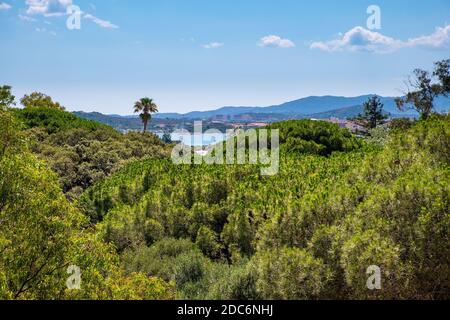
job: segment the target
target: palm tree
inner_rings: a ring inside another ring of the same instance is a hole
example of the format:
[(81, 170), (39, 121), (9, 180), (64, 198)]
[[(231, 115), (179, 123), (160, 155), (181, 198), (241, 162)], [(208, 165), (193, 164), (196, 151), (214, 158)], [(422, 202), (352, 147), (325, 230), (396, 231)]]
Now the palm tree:
[(142, 120), (144, 127), (143, 132), (145, 133), (147, 129), (147, 126), (150, 119), (151, 121), (151, 114), (154, 113), (158, 112), (158, 106), (154, 103), (153, 99), (152, 99), (145, 97), (136, 102), (134, 106), (134, 112), (136, 113), (140, 113), (139, 115)]

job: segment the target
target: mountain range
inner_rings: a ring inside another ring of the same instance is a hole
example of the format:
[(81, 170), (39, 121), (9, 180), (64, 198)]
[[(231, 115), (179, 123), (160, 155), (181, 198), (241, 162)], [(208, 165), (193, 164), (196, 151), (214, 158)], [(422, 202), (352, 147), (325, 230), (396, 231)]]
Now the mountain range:
[[(315, 118), (320, 119), (337, 118), (344, 119), (354, 117), (363, 112), (363, 103), (367, 101), (372, 95), (364, 95), (355, 97), (327, 96), (312, 96), (284, 103), (283, 104), (264, 107), (257, 106), (253, 107), (238, 107), (228, 106), (209, 111), (195, 111), (183, 114), (179, 113), (159, 113), (152, 116), (156, 120), (190, 121), (195, 120), (213, 120), (218, 118), (227, 120), (264, 121), (270, 122), (288, 119)], [(124, 116), (116, 115), (106, 115), (99, 113), (74, 112), (75, 114), (83, 118), (94, 120), (117, 127), (133, 129), (140, 126), (140, 121), (137, 115)], [(416, 117), (418, 113), (411, 111), (402, 113), (397, 109), (394, 97), (379, 97), (384, 106), (384, 111), (394, 117)], [(435, 100), (436, 111), (441, 112), (448, 112), (450, 109), (450, 98), (441, 97)]]

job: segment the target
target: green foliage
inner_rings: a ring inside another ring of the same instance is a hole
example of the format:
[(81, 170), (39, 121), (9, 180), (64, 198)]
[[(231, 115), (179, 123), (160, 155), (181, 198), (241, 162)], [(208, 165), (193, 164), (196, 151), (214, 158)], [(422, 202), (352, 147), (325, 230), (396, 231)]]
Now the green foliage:
[(285, 152), (293, 152), (313, 154), (327, 156), (334, 152), (339, 151), (345, 152), (354, 150), (360, 147), (361, 143), (346, 129), (341, 129), (338, 125), (322, 121), (302, 120), (293, 120), (276, 123), (269, 126), (268, 129), (280, 129), (280, 143), (284, 145)]
[(139, 113), (139, 117), (140, 117), (143, 123), (144, 127), (143, 131), (144, 133), (146, 132), (149, 120), (151, 120), (151, 114), (154, 113), (158, 112), (158, 106), (154, 103), (153, 99), (152, 99), (145, 97), (136, 102), (134, 106), (134, 111), (135, 113)]
[[(280, 130), (281, 145), (280, 170), (276, 176), (262, 176), (259, 165), (176, 165), (168, 158), (167, 145), (153, 135), (133, 133), (122, 135), (108, 127), (75, 119), (63, 111), (46, 108), (28, 108), (24, 110), (0, 111), (0, 299), (355, 299), (445, 299), (450, 292), (449, 205), (449, 187), (450, 135), (449, 116), (430, 116), (428, 120), (372, 132), (371, 143), (366, 143), (333, 124), (313, 121), (288, 121), (270, 126)], [(65, 286), (67, 265), (78, 265), (82, 271), (82, 290), (70, 290)], [(367, 267), (378, 265), (382, 273), (382, 289), (371, 291), (366, 288)], [(66, 200), (63, 191), (71, 197), (80, 196), (74, 205)]]
[(128, 162), (145, 157), (162, 157), (168, 154), (167, 146), (157, 137), (152, 134), (140, 135), (136, 133), (122, 134), (105, 125), (93, 121), (81, 119), (70, 113), (56, 109), (44, 108), (26, 108), (21, 110), (13, 109), (14, 115), (25, 124), (25, 134), (29, 137), (31, 150), (42, 159), (46, 161), (59, 176), (62, 189), (69, 199), (77, 199), (85, 189), (115, 172), (119, 168)]
[(430, 72), (420, 69), (415, 69), (413, 73), (415, 77), (407, 83), (412, 89), (412, 91), (408, 90), (403, 98), (397, 98), (396, 101), (397, 107), (402, 111), (409, 109), (412, 109), (418, 112), (423, 120), (428, 119), (432, 113), (435, 107), (434, 102), (436, 98), (442, 95), (447, 97), (450, 93), (450, 59), (435, 62), (435, 69), (431, 75)]
[[(2, 141), (2, 152), (0, 161), (0, 299), (168, 299), (175, 298), (173, 284), (137, 273), (126, 275), (120, 267), (118, 256), (112, 247), (98, 240), (94, 230), (86, 228), (87, 218), (67, 201), (58, 185), (56, 177), (47, 167), (28, 151), (13, 117), (9, 112), (0, 111), (0, 141)], [(82, 285), (80, 290), (69, 290), (66, 286), (67, 275), (66, 271), (68, 266), (74, 264), (79, 266), (82, 272)]]
[(391, 126), (386, 125), (382, 125), (370, 130), (369, 131), (369, 135), (366, 140), (368, 142), (377, 146), (383, 147), (388, 141), (391, 133)]
[(19, 131), (21, 125), (15, 118), (11, 113), (5, 110), (0, 110), (0, 128), (1, 132), (0, 147), (0, 156), (3, 157), (7, 153), (11, 153), (15, 151), (18, 151), (23, 149), (25, 145), (25, 140), (23, 135)]
[(388, 117), (383, 110), (384, 105), (381, 102), (379, 96), (373, 96), (368, 99), (368, 101), (364, 103), (363, 108), (364, 106), (364, 112), (355, 119), (360, 125), (369, 130), (375, 129), (378, 125), (383, 124)]
[(284, 248), (267, 251), (262, 251), (255, 256), (252, 262), (254, 266), (257, 280), (256, 283), (256, 290), (265, 299), (278, 299), (290, 300), (311, 299), (318, 298), (326, 286), (327, 281), (331, 278), (331, 272), (324, 264), (321, 260), (316, 258), (305, 250), (296, 248)]
[(26, 127), (31, 129), (36, 127), (45, 128), (48, 134), (52, 134), (58, 132), (78, 128), (93, 131), (99, 128), (108, 128), (108, 127), (93, 121), (86, 120), (79, 118), (72, 114), (55, 108), (41, 107), (37, 106), (32, 108), (18, 109), (14, 109), (13, 112), (17, 117)]
[(60, 110), (64, 110), (66, 109), (57, 102), (53, 102), (52, 98), (49, 96), (39, 92), (34, 92), (29, 95), (25, 95), (20, 101), (22, 105), (26, 108), (46, 108)]
[(166, 143), (170, 144), (172, 143), (172, 139), (170, 134), (168, 133), (164, 133), (162, 137), (162, 140)]
[(177, 240), (168, 238), (157, 242), (150, 247), (141, 246), (136, 249), (125, 252), (123, 258), (126, 269), (129, 273), (139, 272), (167, 280), (165, 281), (175, 280), (178, 289), (184, 297), (195, 298), (203, 292), (207, 291), (205, 284), (212, 264), (190, 240)]
[(414, 121), (408, 118), (396, 118), (398, 119), (393, 119), (389, 124), (389, 128), (395, 131), (399, 131), (399, 132), (408, 130), (413, 126), (414, 122)]
[(4, 86), (0, 86), (0, 110), (5, 110), (5, 109), (14, 105), (15, 105), (15, 97), (11, 92), (12, 87), (7, 85), (2, 85)]
[[(411, 298), (418, 299), (443, 298), (449, 293), (450, 274), (447, 247), (450, 218), (448, 211), (450, 142), (449, 116), (435, 116), (426, 121), (420, 121), (407, 131), (391, 131), (377, 148), (357, 148), (364, 144), (336, 127), (308, 122), (278, 124), (284, 143), (292, 138), (323, 145), (329, 157), (304, 154), (288, 148), (281, 154), (279, 175), (269, 177), (261, 176), (257, 165), (175, 165), (167, 159), (151, 159), (132, 163), (111, 177), (97, 184), (82, 196), (78, 204), (95, 221), (99, 221), (99, 235), (122, 252), (127, 252), (125, 262), (131, 272), (143, 270), (166, 280), (174, 278), (181, 295), (188, 298), (287, 299)], [(197, 247), (174, 257), (157, 258), (161, 240), (165, 237), (183, 239)], [(369, 291), (366, 286), (367, 268), (373, 264), (382, 269), (382, 290)], [(303, 126), (310, 134), (300, 133)], [(122, 186), (127, 186), (126, 198)], [(186, 269), (192, 275), (186, 279)], [(430, 270), (440, 270), (437, 275)], [(211, 277), (216, 279), (212, 286)]]

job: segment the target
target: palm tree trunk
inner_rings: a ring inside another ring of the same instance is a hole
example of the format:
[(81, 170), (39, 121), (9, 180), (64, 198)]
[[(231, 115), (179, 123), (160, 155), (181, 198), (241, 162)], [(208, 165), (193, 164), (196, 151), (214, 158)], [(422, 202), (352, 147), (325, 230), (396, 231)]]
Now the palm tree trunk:
[(148, 121), (144, 121), (144, 128), (143, 132), (144, 134), (147, 130), (147, 127)]

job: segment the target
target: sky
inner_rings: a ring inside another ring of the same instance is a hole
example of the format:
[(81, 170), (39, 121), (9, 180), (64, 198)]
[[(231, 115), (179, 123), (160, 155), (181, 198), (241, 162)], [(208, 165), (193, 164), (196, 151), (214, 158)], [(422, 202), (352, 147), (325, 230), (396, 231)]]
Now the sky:
[(434, 61), (450, 57), (450, 0), (411, 1), (405, 0), (349, 0), (345, 1), (325, 0), (307, 1), (295, 0), (17, 0), (0, 0), (0, 84), (13, 85), (13, 93), (19, 98), (25, 94), (38, 91), (48, 94), (71, 111), (96, 111), (108, 114), (131, 114), (134, 101), (147, 96), (154, 99), (162, 112), (187, 112), (213, 109), (224, 106), (269, 106), (313, 95), (357, 96), (364, 94), (377, 94), (385, 96), (399, 96), (404, 88), (404, 80), (417, 67), (431, 69)]

